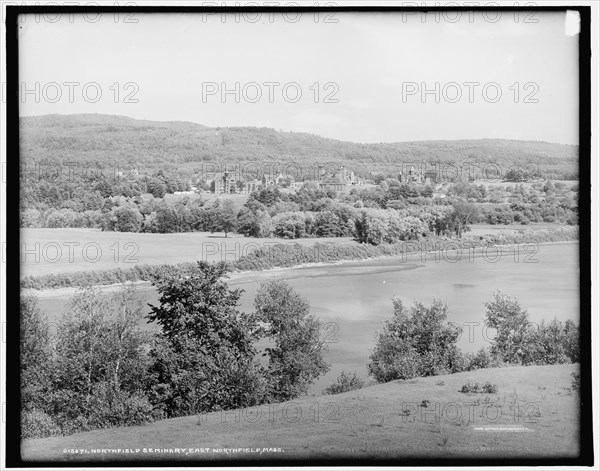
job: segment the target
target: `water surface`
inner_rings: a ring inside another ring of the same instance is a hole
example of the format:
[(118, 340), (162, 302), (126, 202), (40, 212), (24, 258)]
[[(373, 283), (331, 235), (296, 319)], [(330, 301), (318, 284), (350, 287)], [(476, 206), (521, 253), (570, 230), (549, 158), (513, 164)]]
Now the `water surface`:
[[(424, 260), (417, 256), (403, 261), (401, 257), (385, 258), (334, 265), (305, 267), (232, 275), (229, 285), (245, 289), (241, 302), (241, 310), (251, 311), (254, 296), (262, 281), (273, 278), (286, 280), (294, 289), (309, 300), (314, 314), (324, 322), (323, 337), (328, 339), (327, 361), (332, 364), (331, 371), (317, 381), (312, 391), (318, 394), (335, 379), (341, 370), (354, 371), (368, 381), (366, 365), (382, 321), (392, 316), (392, 299), (398, 296), (407, 306), (417, 301), (429, 304), (439, 299), (448, 304), (448, 320), (463, 325), (465, 330), (459, 341), (459, 346), (465, 351), (474, 351), (489, 344), (483, 325), (485, 310), (484, 303), (491, 300), (495, 290), (517, 297), (528, 310), (531, 322), (554, 319), (579, 321), (579, 244), (575, 242), (540, 245), (536, 254), (525, 257), (531, 250), (518, 252), (503, 247), (497, 258), (494, 249), (488, 251), (487, 258), (477, 251), (471, 257), (465, 252), (453, 262), (428, 254)], [(53, 320), (62, 311), (67, 298), (63, 297), (43, 297), (39, 302)], [(157, 304), (157, 293), (151, 288), (143, 288), (139, 293), (147, 303)]]

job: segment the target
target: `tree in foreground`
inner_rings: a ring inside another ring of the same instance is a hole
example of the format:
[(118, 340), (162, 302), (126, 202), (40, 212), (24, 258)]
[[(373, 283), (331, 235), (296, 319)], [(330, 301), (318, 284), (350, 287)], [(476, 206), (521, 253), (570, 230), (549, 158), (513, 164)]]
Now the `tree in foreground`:
[(368, 372), (379, 382), (387, 382), (400, 379), (409, 379), (414, 377), (457, 372), (462, 369), (462, 355), (455, 344), (461, 332), (459, 328), (445, 322), (447, 315), (447, 306), (436, 300), (429, 308), (421, 303), (415, 303), (409, 312), (399, 299), (394, 299), (394, 314), (392, 319), (386, 321), (379, 335), (368, 365)]
[(267, 348), (265, 354), (268, 358), (267, 377), (270, 401), (285, 401), (307, 393), (309, 387), (315, 379), (330, 370), (323, 357), (326, 346), (324, 341), (320, 338), (321, 324), (314, 316), (310, 315), (310, 304), (286, 283), (280, 280), (274, 280), (263, 283), (256, 295), (254, 303), (257, 319), (267, 325), (267, 337), (274, 343), (274, 347)]
[(37, 298), (31, 295), (22, 295), (20, 302), (20, 362), (21, 384), (22, 428), (24, 437), (39, 436), (43, 437), (55, 433), (57, 428), (48, 415), (44, 412), (47, 397), (51, 387), (52, 347), (50, 341), (48, 324), (39, 307)]
[[(144, 390), (146, 365), (145, 354), (145, 336), (140, 331), (138, 325), (142, 315), (142, 302), (135, 302), (134, 287), (129, 285), (108, 300), (98, 289), (88, 287), (78, 291), (69, 302), (58, 324), (54, 348), (50, 350), (45, 346), (47, 329), (38, 323), (35, 330), (30, 320), (25, 321), (31, 326), (23, 330), (28, 339), (34, 331), (41, 344), (33, 351), (26, 344), (22, 361), (31, 365), (35, 357), (39, 369), (42, 364), (45, 371), (43, 397), (37, 401), (25, 396), (29, 402), (24, 409), (36, 409), (24, 420), (23, 437), (37, 437), (60, 434), (67, 434), (91, 429), (125, 425), (136, 425), (152, 420), (152, 407), (145, 397)], [(32, 319), (30, 302), (24, 304), (24, 319)], [(29, 367), (24, 370), (29, 373)]]
[(499, 357), (503, 361), (509, 363), (521, 363), (527, 347), (528, 339), (531, 340), (530, 326), (527, 309), (522, 307), (517, 299), (499, 292), (495, 292), (493, 300), (489, 302), (485, 303), (486, 309), (486, 313), (484, 321), (486, 326), (495, 330), (496, 332), (491, 349), (492, 354)]
[(198, 272), (188, 276), (178, 272), (165, 274), (154, 282), (160, 295), (160, 306), (152, 306), (148, 319), (157, 323), (161, 330), (150, 353), (151, 360), (149, 390), (150, 401), (168, 417), (187, 415), (203, 412), (251, 406), (261, 402), (263, 397), (263, 387), (259, 365), (254, 358), (257, 353), (253, 343), (258, 337), (259, 329), (252, 316), (239, 312), (237, 307), (242, 291), (238, 289), (231, 290), (223, 279), (227, 271), (225, 263), (213, 264), (198, 261)]

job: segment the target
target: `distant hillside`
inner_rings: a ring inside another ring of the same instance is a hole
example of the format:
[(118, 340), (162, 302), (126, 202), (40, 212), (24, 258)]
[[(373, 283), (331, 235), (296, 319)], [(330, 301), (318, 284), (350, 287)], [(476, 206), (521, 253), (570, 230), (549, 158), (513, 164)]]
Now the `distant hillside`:
[(299, 163), (345, 161), (357, 170), (391, 170), (401, 163), (438, 162), (471, 162), (482, 165), (488, 162), (510, 165), (515, 163), (539, 165), (540, 169), (552, 172), (577, 172), (578, 146), (555, 144), (535, 141), (489, 140), (426, 141), (368, 144), (345, 142), (304, 133), (280, 132), (270, 128), (241, 127), (213, 128), (189, 122), (159, 122), (133, 119), (128, 117), (92, 114), (52, 115), (21, 118), (21, 156), (25, 163), (45, 159), (80, 162), (136, 161), (143, 169), (169, 165), (188, 166), (207, 161), (295, 161)]

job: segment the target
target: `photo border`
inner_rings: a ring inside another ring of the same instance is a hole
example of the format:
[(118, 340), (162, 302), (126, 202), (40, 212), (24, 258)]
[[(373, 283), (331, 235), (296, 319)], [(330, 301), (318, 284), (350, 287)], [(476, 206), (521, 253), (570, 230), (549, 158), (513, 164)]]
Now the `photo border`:
[(200, 465), (212, 467), (255, 466), (463, 466), (509, 465), (532, 466), (550, 465), (557, 466), (589, 466), (594, 464), (593, 447), (592, 386), (591, 349), (592, 345), (591, 318), (591, 107), (591, 7), (578, 5), (542, 6), (513, 6), (469, 7), (427, 6), (419, 7), (395, 6), (357, 6), (315, 7), (299, 6), (281, 7), (245, 6), (127, 6), (60, 6), (6, 5), (7, 121), (7, 157), (7, 180), (7, 241), (6, 288), (7, 308), (20, 306), (20, 262), (19, 258), (20, 236), (19, 197), (20, 193), (19, 170), (20, 158), (18, 40), (18, 15), (32, 13), (42, 14), (73, 13), (202, 13), (356, 12), (406, 12), (465, 11), (520, 11), (553, 12), (571, 10), (579, 12), (581, 20), (579, 39), (579, 200), (580, 335), (581, 357), (580, 457), (575, 458), (525, 458), (521, 457), (489, 458), (466, 458), (462, 457), (387, 459), (351, 458), (313, 459), (309, 461), (293, 459), (249, 460), (226, 459), (222, 460), (170, 461), (164, 458), (157, 460), (38, 461), (25, 461), (21, 460), (20, 393), (20, 328), (14, 313), (7, 321), (7, 382), (6, 386), (7, 400), (5, 446), (7, 467), (114, 467), (118, 466), (153, 467), (187, 467)]

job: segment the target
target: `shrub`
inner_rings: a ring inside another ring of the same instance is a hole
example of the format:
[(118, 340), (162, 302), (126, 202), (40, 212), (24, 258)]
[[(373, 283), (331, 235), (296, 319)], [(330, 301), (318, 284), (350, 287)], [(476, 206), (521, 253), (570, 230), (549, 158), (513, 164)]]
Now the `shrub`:
[(408, 379), (418, 376), (427, 376), (457, 371), (462, 367), (460, 353), (455, 344), (461, 331), (456, 327), (444, 322), (447, 316), (447, 307), (437, 300), (430, 308), (418, 302), (408, 312), (400, 300), (394, 299), (394, 315), (392, 319), (385, 322), (383, 329), (378, 338), (368, 366), (369, 374), (375, 377), (378, 382), (386, 382), (398, 379)]
[(37, 298), (30, 295), (22, 295), (20, 301), (20, 358), (21, 380), (21, 401), (24, 410), (43, 409), (47, 394), (51, 387), (52, 363), (52, 349), (50, 341), (48, 324), (39, 307)]
[[(526, 344), (523, 349), (522, 362), (527, 365), (532, 364), (538, 365), (553, 364), (561, 364), (573, 362), (569, 355), (570, 350), (578, 348), (578, 339), (576, 340), (577, 346), (571, 345), (572, 340), (571, 335), (579, 331), (576, 326), (572, 332), (566, 332), (564, 323), (555, 319), (549, 323), (542, 321), (536, 329), (531, 329), (526, 338)], [(574, 353), (576, 359), (579, 356)]]
[(364, 381), (357, 377), (355, 371), (352, 375), (346, 374), (343, 370), (336, 380), (336, 382), (327, 387), (324, 391), (325, 394), (333, 395), (354, 390), (363, 388), (365, 385)]
[(36, 209), (32, 208), (28, 208), (20, 212), (20, 227), (39, 227), (41, 224), (41, 213)]
[(576, 392), (580, 392), (580, 373), (572, 372), (571, 375), (571, 389)]
[(498, 389), (497, 385), (489, 382), (486, 382), (482, 387), (482, 392), (485, 393), (492, 394), (497, 393)]
[(462, 385), (460, 392), (465, 393), (477, 393), (480, 391), (480, 387), (478, 383), (473, 383), (469, 382), (467, 383)]
[(452, 374), (461, 372), (469, 370), (470, 362), (469, 356), (460, 351), (459, 347), (453, 346), (449, 351), (447, 356), (448, 360), (448, 367), (437, 371), (435, 374)]
[(52, 418), (52, 417), (44, 412), (36, 409), (28, 411), (22, 409), (21, 424), (22, 439), (35, 438), (43, 438), (55, 435), (59, 435), (61, 433), (61, 429)]
[(492, 367), (493, 363), (493, 359), (488, 349), (483, 347), (475, 354), (467, 354), (467, 365), (466, 370), (469, 371), (480, 369), (488, 368)]
[(542, 321), (537, 327), (528, 320), (527, 310), (519, 305), (517, 300), (498, 292), (494, 294), (494, 300), (486, 304), (487, 310), (485, 322), (487, 326), (496, 329), (496, 334), (491, 349), (494, 362), (500, 363), (531, 365), (559, 364), (579, 361), (579, 328), (573, 321), (569, 320), (564, 323), (555, 319), (548, 323)]
[(580, 350), (579, 327), (571, 320), (567, 320), (564, 325), (562, 341), (563, 343), (564, 350), (571, 362), (575, 363), (579, 362), (580, 358)]
[(498, 389), (497, 385), (489, 382), (484, 383), (483, 385), (478, 385), (480, 384), (476, 382), (474, 383), (469, 382), (462, 385), (460, 392), (465, 393), (486, 393), (490, 394), (497, 393)]
[(94, 390), (88, 402), (89, 413), (87, 415), (87, 424), (90, 429), (123, 426), (141, 425), (150, 422), (154, 419), (152, 406), (146, 397), (141, 393), (130, 394), (124, 391), (115, 388), (108, 383), (105, 382), (94, 385)]

